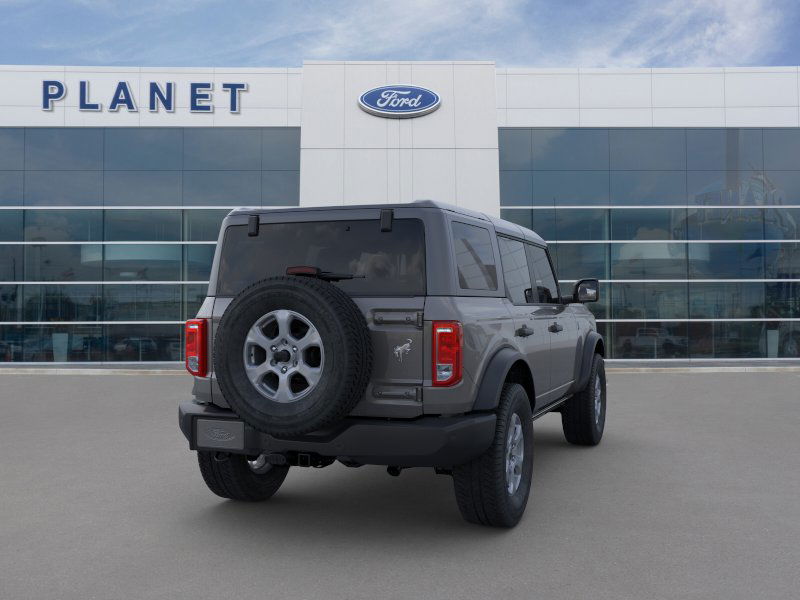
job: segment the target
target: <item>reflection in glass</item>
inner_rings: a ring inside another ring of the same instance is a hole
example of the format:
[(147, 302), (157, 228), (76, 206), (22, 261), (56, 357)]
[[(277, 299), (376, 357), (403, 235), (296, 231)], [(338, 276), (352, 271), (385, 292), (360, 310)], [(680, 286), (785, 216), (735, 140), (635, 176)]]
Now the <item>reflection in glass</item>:
[(20, 206), (24, 205), (23, 190), (24, 171), (0, 171), (0, 206)]
[(0, 128), (0, 170), (20, 170), (24, 168), (24, 128)]
[(182, 166), (183, 131), (179, 128), (161, 127), (110, 127), (105, 129), (104, 151), (105, 159), (104, 168), (110, 170), (180, 170)]
[(684, 358), (688, 357), (689, 335), (686, 322), (669, 322), (649, 321), (645, 322), (623, 323), (618, 322), (612, 324), (612, 345), (614, 358), (623, 359), (667, 359)]
[(611, 171), (611, 203), (615, 205), (670, 205), (686, 203), (686, 175), (684, 171)]
[[(610, 284), (606, 283), (600, 283), (600, 295), (598, 301), (585, 303), (584, 306), (589, 309), (596, 319), (609, 319), (609, 305), (611, 301), (610, 288)], [(575, 285), (575, 282), (559, 282), (559, 288), (563, 299), (572, 299)]]
[(184, 296), (183, 320), (195, 318), (201, 306), (207, 295), (208, 285), (204, 284), (191, 284), (183, 286)]
[(106, 351), (106, 361), (181, 361), (181, 325), (109, 325), (105, 327)]
[(686, 245), (675, 243), (655, 243), (616, 243), (611, 245), (611, 273), (613, 279), (686, 279)]
[(699, 279), (729, 278), (734, 279), (759, 279), (764, 277), (764, 243), (714, 243), (704, 244), (688, 244), (689, 272), (689, 277)]
[(215, 250), (215, 245), (193, 245), (184, 247), (184, 275), (183, 279), (187, 281), (206, 281), (209, 279)]
[(183, 171), (183, 206), (261, 206), (261, 171)]
[(4, 246), (0, 248), (0, 281), (19, 281), (23, 280), (23, 246)]
[(262, 155), (261, 170), (277, 170), (298, 171), (300, 154), (300, 128), (278, 127), (262, 128)]
[(743, 170), (763, 170), (762, 141), (762, 133), (760, 129), (716, 128), (718, 129), (686, 129), (687, 159), (687, 169), (692, 170), (732, 171)]
[(579, 240), (584, 241), (608, 239), (608, 209), (571, 209), (556, 211), (556, 240), (560, 241)]
[(502, 203), (507, 206), (529, 206), (533, 205), (532, 173), (528, 171), (501, 171), (499, 176), (500, 194), (502, 199)]
[(769, 323), (765, 333), (767, 341), (768, 357), (791, 358), (800, 358), (800, 323), (796, 322), (785, 322), (781, 323)]
[(576, 280), (586, 278), (608, 279), (608, 244), (573, 244), (552, 244), (548, 246), (555, 264), (558, 278), (562, 280)]
[(787, 170), (800, 170), (800, 128), (764, 128), (763, 133), (764, 159), (766, 169)]
[(689, 292), (690, 318), (696, 319), (701, 318), (727, 319), (740, 318), (759, 318), (764, 317), (764, 309), (765, 293), (764, 284), (760, 282), (746, 283), (727, 282), (723, 283), (689, 282)]
[[(23, 230), (23, 211), (19, 210), (0, 210), (0, 241), (21, 241)], [(3, 252), (2, 248), (0, 248), (0, 252)]]
[(7, 326), (0, 326), (0, 362), (22, 361), (23, 357), (23, 350), (24, 330), (22, 326)]
[(52, 210), (31, 210), (25, 211), (25, 218), (24, 237), (25, 241), (100, 241), (102, 237), (102, 210), (62, 210), (54, 209)]
[(261, 170), (261, 131), (256, 128), (226, 127), (193, 128), (189, 127), (183, 130), (184, 142), (184, 153), (183, 168), (187, 170)]
[(780, 317), (793, 318), (800, 318), (800, 282), (771, 282), (765, 284), (765, 289), (767, 313), (766, 316), (772, 318)]
[(100, 286), (94, 285), (26, 285), (21, 287), (23, 291), (23, 316), (25, 321), (96, 321), (102, 319), (102, 308)]
[(761, 358), (767, 356), (766, 347), (766, 324), (762, 322), (693, 322), (689, 324), (690, 344), (690, 357), (695, 358)]
[(477, 290), (497, 290), (497, 276), (493, 249), (489, 231), (484, 228), (466, 224), (454, 222), (451, 226), (458, 274), (459, 284), (462, 289)]
[(677, 128), (660, 129), (656, 128), (649, 128), (629, 129), (619, 128), (610, 130), (610, 169), (615, 170), (682, 170), (686, 168), (686, 151), (685, 130)]
[[(22, 291), (22, 286), (8, 285), (4, 285), (0, 287), (0, 321), (17, 321), (21, 320)], [(0, 356), (0, 361), (3, 359)]]
[(501, 128), (498, 133), (499, 139), (499, 167), (501, 171), (510, 170), (530, 170), (532, 166), (531, 158), (532, 154), (532, 130), (527, 128), (523, 129), (511, 129)]
[(230, 211), (229, 209), (213, 210), (189, 209), (191, 210), (184, 210), (184, 240), (191, 241), (217, 241), (222, 221)]
[(533, 175), (533, 197), (534, 205), (540, 206), (609, 205), (609, 171), (535, 171)]
[(262, 190), (262, 199), (261, 206), (286, 206), (297, 205), (299, 196), (299, 171), (263, 171), (261, 188)]
[(102, 204), (102, 192), (103, 172), (99, 171), (25, 171), (25, 178), (24, 201), (25, 205), (92, 206)]
[(63, 245), (28, 245), (24, 247), (25, 261), (25, 280), (30, 281), (100, 281), (102, 277), (102, 246), (94, 244), (67, 244)]
[(105, 246), (103, 266), (105, 280), (112, 281), (135, 280), (166, 281), (179, 281), (181, 265), (181, 245), (132, 245), (120, 244)]
[(179, 241), (181, 237), (181, 210), (148, 210), (105, 210), (105, 240), (110, 241)]
[(607, 170), (609, 166), (609, 145), (607, 129), (579, 129), (533, 129), (533, 157), (532, 166), (533, 170)]
[(531, 298), (526, 296), (526, 290), (532, 290), (531, 281), (524, 244), (518, 241), (499, 236), (498, 241), (507, 297), (515, 304), (527, 304)]
[(31, 127), (25, 129), (25, 169), (39, 171), (55, 170), (74, 171), (99, 170), (103, 169), (103, 129), (82, 127), (59, 127), (55, 128), (45, 127)]
[(103, 361), (103, 329), (96, 325), (75, 325), (61, 324), (59, 325), (30, 325), (23, 328), (22, 348), (23, 346), (22, 360), (29, 362), (76, 362)]
[(179, 321), (182, 317), (181, 305), (182, 301), (182, 291), (180, 285), (104, 285), (103, 289), (104, 295), (104, 320), (134, 321), (138, 320), (149, 321)]
[(687, 286), (686, 282), (666, 283), (646, 283), (634, 282), (632, 283), (613, 283), (611, 292), (612, 298), (611, 317), (615, 319), (687, 319)]
[(764, 233), (763, 210), (759, 208), (744, 208), (700, 209), (690, 208), (688, 212), (688, 235), (691, 240), (719, 240), (723, 239), (744, 240), (763, 239)]
[(104, 171), (104, 204), (108, 206), (179, 206), (182, 202), (182, 171)]
[(781, 204), (785, 203), (783, 199), (784, 192), (771, 179), (766, 177), (762, 171), (687, 171), (688, 200), (690, 204), (705, 205), (752, 205)]
[(800, 279), (800, 243), (770, 243), (764, 244), (766, 266), (765, 270), (766, 278), (773, 279)]
[(680, 240), (686, 238), (686, 209), (616, 209), (611, 211), (611, 237), (615, 240)]

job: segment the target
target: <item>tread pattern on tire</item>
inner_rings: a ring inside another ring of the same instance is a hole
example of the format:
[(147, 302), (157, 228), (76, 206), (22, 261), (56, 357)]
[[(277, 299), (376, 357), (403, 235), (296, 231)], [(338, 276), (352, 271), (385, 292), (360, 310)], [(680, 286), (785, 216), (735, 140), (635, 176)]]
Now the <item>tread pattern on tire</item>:
[[(258, 281), (245, 288), (229, 306), (220, 323), (214, 342), (214, 357), (217, 379), (224, 396), (235, 413), (250, 425), (268, 434), (288, 437), (307, 433), (324, 428), (344, 418), (363, 396), (371, 377), (373, 360), (371, 336), (364, 316), (353, 300), (343, 291), (330, 283), (307, 277), (275, 276)], [(217, 366), (226, 340), (225, 315), (237, 309), (237, 301), (246, 302), (250, 293), (259, 288), (270, 284), (277, 284), (274, 289), (275, 294), (297, 292), (298, 286), (326, 298), (333, 312), (340, 317), (339, 321), (344, 331), (343, 337), (348, 340), (348, 362), (356, 366), (336, 375), (344, 378), (343, 390), (333, 398), (324, 417), (313, 419), (294, 419), (295, 425), (284, 423), (280, 417), (272, 418), (269, 424), (260, 423), (257, 415), (250, 414), (237, 400), (236, 392)], [(287, 284), (286, 288), (281, 289), (281, 284)]]
[(283, 482), (288, 472), (289, 466), (273, 466), (268, 472), (261, 474), (254, 473), (247, 464), (247, 459), (241, 455), (230, 455), (224, 460), (216, 460), (215, 452), (197, 451), (198, 461), (203, 479), (210, 490), (220, 497), (242, 501), (254, 502), (268, 499), (277, 491)]
[[(466, 521), (478, 524), (501, 527), (511, 527), (516, 525), (524, 511), (528, 492), (521, 508), (516, 510), (509, 506), (509, 497), (505, 488), (505, 451), (507, 427), (512, 412), (516, 409), (523, 422), (527, 421), (530, 425), (525, 438), (532, 434), (532, 415), (527, 394), (521, 385), (514, 383), (506, 383), (503, 388), (497, 412), (497, 424), (494, 441), (484, 454), (469, 463), (454, 467), (453, 472), (454, 487), (457, 503), (462, 515)], [(526, 460), (532, 460), (532, 443), (526, 439), (530, 447), (526, 446)], [(520, 484), (530, 486), (530, 478)]]
[(598, 354), (594, 354), (588, 382), (585, 389), (577, 393), (573, 397), (563, 404), (561, 409), (562, 425), (565, 437), (570, 444), (589, 446), (597, 445), (602, 437), (602, 430), (598, 433), (594, 418), (594, 384), (598, 371), (604, 379), (604, 359)]

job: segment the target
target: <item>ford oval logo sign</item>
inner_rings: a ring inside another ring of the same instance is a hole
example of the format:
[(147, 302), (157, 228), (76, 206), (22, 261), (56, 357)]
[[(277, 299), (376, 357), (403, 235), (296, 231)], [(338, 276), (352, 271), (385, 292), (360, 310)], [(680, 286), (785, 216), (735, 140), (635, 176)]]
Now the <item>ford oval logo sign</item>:
[(440, 106), (440, 97), (434, 92), (425, 88), (408, 85), (390, 85), (372, 89), (362, 94), (359, 99), (358, 104), (364, 111), (377, 116), (392, 118), (408, 118), (421, 116), (432, 112)]

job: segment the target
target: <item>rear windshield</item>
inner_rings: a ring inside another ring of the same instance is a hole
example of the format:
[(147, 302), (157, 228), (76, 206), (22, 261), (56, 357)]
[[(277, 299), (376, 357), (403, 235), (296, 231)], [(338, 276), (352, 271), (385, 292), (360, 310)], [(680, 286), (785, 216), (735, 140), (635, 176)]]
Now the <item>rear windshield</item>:
[(258, 236), (250, 237), (246, 225), (228, 226), (224, 238), (217, 279), (217, 294), (221, 296), (235, 295), (249, 285), (266, 277), (285, 274), (288, 266), (310, 266), (334, 273), (353, 274), (356, 278), (334, 283), (353, 296), (413, 296), (425, 294), (425, 248), (423, 223), (417, 219), (394, 219), (391, 232), (381, 232), (379, 220), (363, 220), (261, 224)]

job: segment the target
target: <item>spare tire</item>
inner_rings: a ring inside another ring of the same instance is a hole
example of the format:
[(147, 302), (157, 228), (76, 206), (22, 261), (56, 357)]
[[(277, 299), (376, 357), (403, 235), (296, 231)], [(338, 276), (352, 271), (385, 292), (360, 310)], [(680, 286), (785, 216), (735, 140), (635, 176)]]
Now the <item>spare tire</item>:
[(372, 361), (371, 338), (363, 315), (351, 298), (339, 288), (328, 282), (308, 277), (281, 276), (265, 279), (250, 286), (237, 295), (225, 311), (215, 335), (214, 360), (217, 383), (230, 406), (248, 425), (276, 437), (290, 437), (322, 429), (345, 417), (363, 396), (371, 375)]

